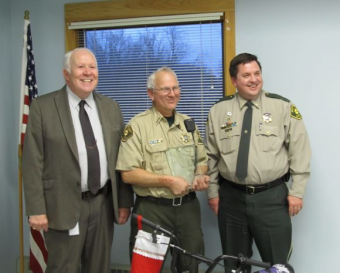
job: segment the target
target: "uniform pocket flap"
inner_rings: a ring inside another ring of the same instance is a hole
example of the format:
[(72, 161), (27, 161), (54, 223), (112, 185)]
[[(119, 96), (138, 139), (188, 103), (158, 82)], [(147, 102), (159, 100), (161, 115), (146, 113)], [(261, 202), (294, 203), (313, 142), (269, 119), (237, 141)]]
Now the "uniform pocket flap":
[(222, 140), (223, 139), (229, 139), (236, 136), (240, 136), (240, 127), (234, 126), (236, 127), (233, 127), (225, 129), (221, 129), (222, 131), (220, 135), (220, 139)]
[(167, 148), (166, 144), (162, 142), (162, 143), (153, 144), (149, 143), (146, 146), (146, 150), (150, 153), (163, 152), (167, 150)]
[(265, 125), (261, 126), (256, 127), (256, 135), (260, 135), (273, 136), (278, 136), (279, 132), (279, 129), (280, 128), (271, 126)]

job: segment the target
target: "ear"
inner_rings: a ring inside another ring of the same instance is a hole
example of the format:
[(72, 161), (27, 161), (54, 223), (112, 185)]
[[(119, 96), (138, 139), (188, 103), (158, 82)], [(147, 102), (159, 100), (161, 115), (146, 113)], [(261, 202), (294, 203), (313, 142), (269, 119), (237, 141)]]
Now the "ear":
[(235, 77), (231, 77), (232, 84), (236, 87), (236, 78)]
[(70, 73), (64, 69), (63, 71), (63, 75), (66, 82), (70, 81), (69, 80), (69, 75)]
[(152, 89), (148, 89), (147, 92), (148, 95), (152, 102), (154, 101), (154, 91)]

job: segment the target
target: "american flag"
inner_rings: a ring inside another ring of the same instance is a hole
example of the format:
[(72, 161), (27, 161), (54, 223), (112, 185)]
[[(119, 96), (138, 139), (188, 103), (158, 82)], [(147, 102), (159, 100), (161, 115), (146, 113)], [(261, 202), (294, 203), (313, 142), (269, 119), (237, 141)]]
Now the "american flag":
[[(31, 101), (38, 96), (38, 89), (36, 80), (35, 69), (35, 65), (33, 51), (33, 46), (30, 25), (30, 21), (25, 19), (24, 28), (24, 41), (22, 59), (21, 91), (21, 113), (20, 115), (21, 119), (20, 123), (19, 144), (22, 148), (23, 146), (27, 123), (29, 115), (29, 109)], [(30, 270), (34, 273), (41, 273), (45, 272), (48, 254), (45, 243), (44, 238), (42, 231), (38, 231), (31, 228), (30, 231)]]

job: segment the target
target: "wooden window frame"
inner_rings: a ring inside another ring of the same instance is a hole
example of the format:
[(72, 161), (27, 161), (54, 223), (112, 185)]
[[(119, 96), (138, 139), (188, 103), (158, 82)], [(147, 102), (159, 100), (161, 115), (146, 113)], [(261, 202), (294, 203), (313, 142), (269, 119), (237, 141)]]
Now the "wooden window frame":
[(64, 8), (65, 12), (65, 46), (66, 52), (77, 47), (76, 31), (67, 29), (71, 22), (75, 22), (101, 20), (106, 20), (145, 17), (184, 14), (191, 14), (209, 12), (223, 12), (224, 16), (222, 24), (223, 24), (224, 71), (224, 77), (225, 95), (230, 95), (235, 93), (235, 88), (232, 83), (228, 72), (230, 60), (235, 56), (235, 0), (146, 0), (113, 0), (115, 1), (93, 2), (65, 4)]

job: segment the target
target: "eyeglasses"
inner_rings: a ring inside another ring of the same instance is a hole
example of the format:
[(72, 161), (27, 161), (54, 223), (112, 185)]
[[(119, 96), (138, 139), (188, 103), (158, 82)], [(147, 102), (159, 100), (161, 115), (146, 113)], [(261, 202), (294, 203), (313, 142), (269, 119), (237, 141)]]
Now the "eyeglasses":
[(158, 89), (154, 88), (153, 90), (162, 92), (162, 94), (167, 95), (172, 91), (176, 94), (180, 93), (181, 91), (181, 87), (179, 86), (175, 86), (171, 88), (169, 87), (160, 88)]

